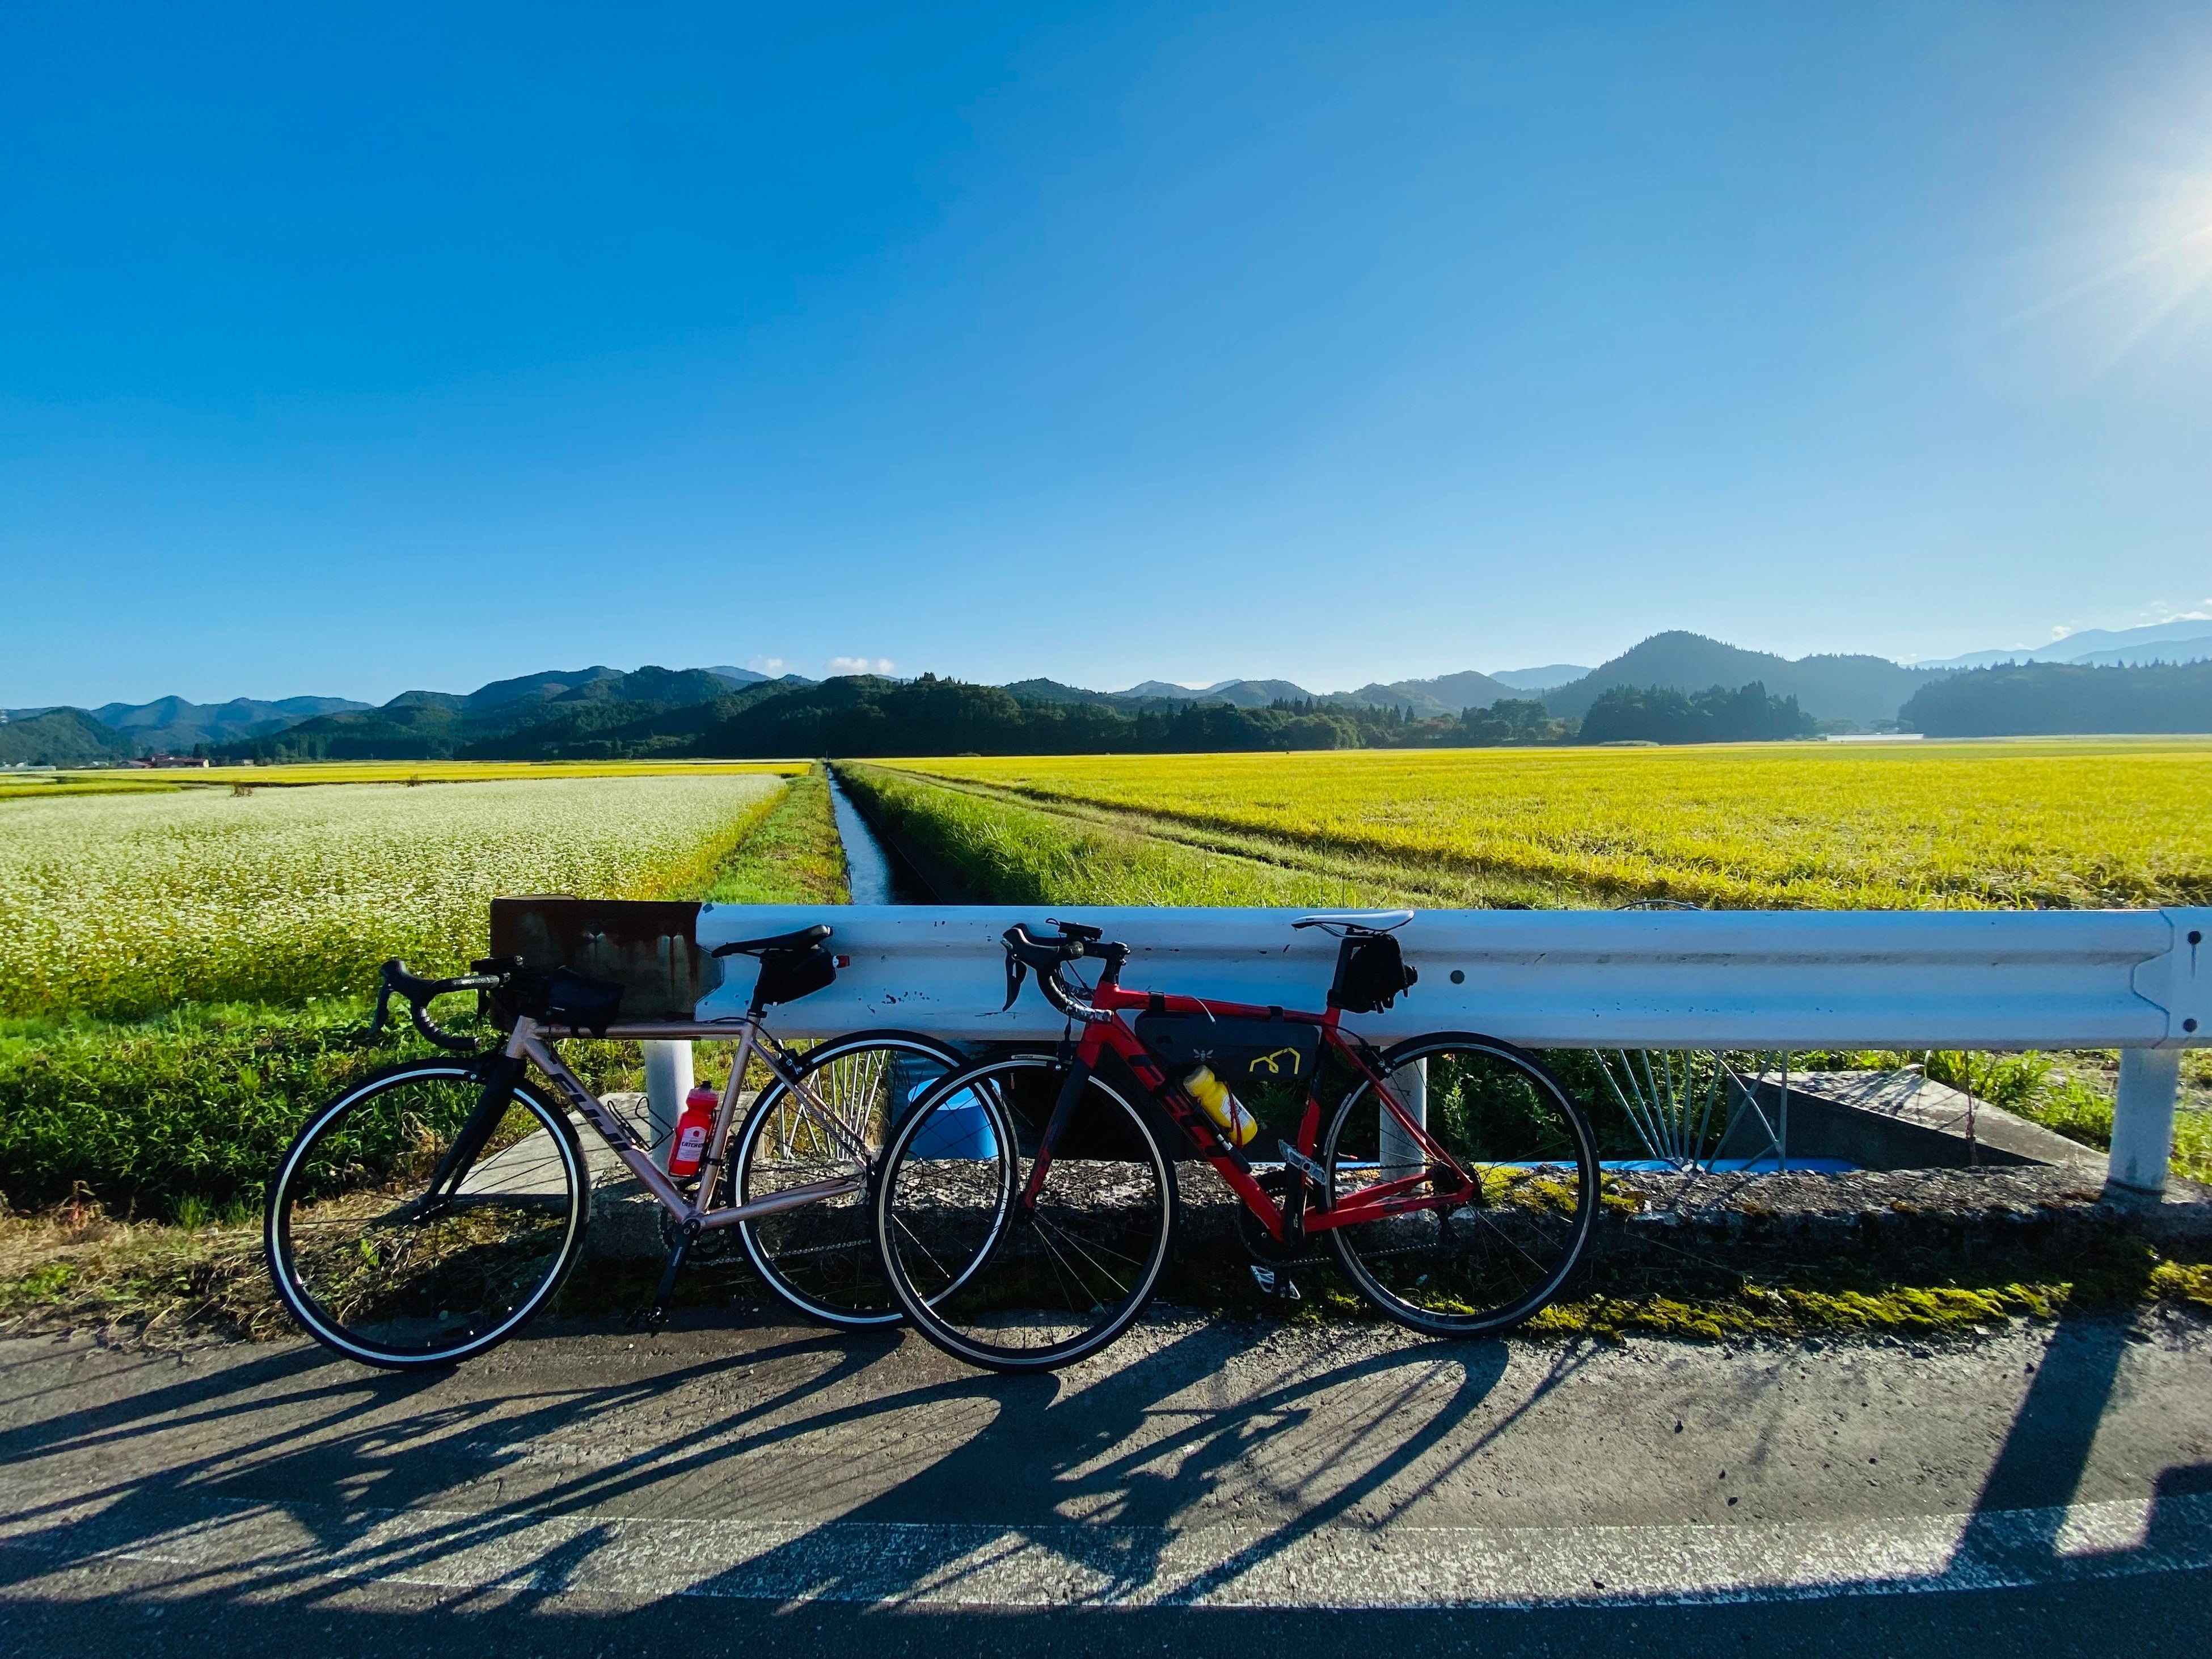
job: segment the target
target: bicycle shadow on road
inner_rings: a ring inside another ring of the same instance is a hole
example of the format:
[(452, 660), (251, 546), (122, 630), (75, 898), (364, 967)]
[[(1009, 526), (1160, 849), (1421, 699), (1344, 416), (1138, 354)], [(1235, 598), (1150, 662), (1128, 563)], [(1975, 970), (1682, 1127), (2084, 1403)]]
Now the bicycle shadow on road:
[[(970, 1386), (998, 1404), (994, 1420), (915, 1473), (811, 1532), (699, 1586), (706, 1593), (803, 1595), (896, 1602), (914, 1596), (957, 1600), (971, 1580), (980, 1602), (1003, 1595), (1006, 1577), (1074, 1586), (1073, 1600), (1109, 1603), (1194, 1597), (1273, 1558), (1309, 1534), (1355, 1516), (1377, 1523), (1460, 1470), (1577, 1363), (1565, 1360), (1505, 1420), (1470, 1436), (1466, 1426), (1505, 1374), (1509, 1351), (1503, 1343), (1410, 1345), (1340, 1363), (1322, 1353), (1253, 1378), (1267, 1364), (1243, 1353), (1224, 1378), (1223, 1331), (1203, 1325), (1109, 1370), (1073, 1376), (977, 1378)], [(1161, 1552), (1179, 1528), (1231, 1526), (1246, 1540), (1195, 1581), (1176, 1577)], [(875, 1558), (841, 1571), (835, 1534), (927, 1528), (910, 1540), (893, 1575)]]
[[(192, 1567), (193, 1537), (276, 1516), (289, 1525), (251, 1552), (258, 1590), (322, 1598), (344, 1581), (410, 1577), (467, 1551), (498, 1556), (501, 1588), (556, 1592), (611, 1535), (609, 1510), (761, 1516), (828, 1492), (835, 1516), (799, 1528), (699, 1590), (892, 1599), (957, 1583), (977, 1546), (1058, 1553), (1108, 1601), (1160, 1595), (1158, 1541), (1172, 1528), (1229, 1514), (1253, 1531), (1242, 1558), (1254, 1562), (1366, 1504), (1401, 1505), (1459, 1467), (1506, 1423), (1471, 1441), (1461, 1430), (1505, 1370), (1504, 1345), (1413, 1345), (1336, 1364), (1323, 1348), (1288, 1362), (1252, 1359), (1242, 1334), (1201, 1324), (1122, 1364), (1086, 1377), (1006, 1378), (966, 1372), (909, 1382), (921, 1345), (769, 1331), (764, 1343), (615, 1382), (501, 1389), (486, 1376), (409, 1377), (366, 1373), (301, 1347), (179, 1369), (177, 1378), (0, 1431), (0, 1461), (12, 1489), (0, 1587), (106, 1554), (152, 1555), (178, 1564), (172, 1590), (228, 1594), (238, 1565)], [(877, 1557), (824, 1574), (834, 1529), (875, 1521), (928, 1533), (932, 1540), (888, 1581)], [(743, 1374), (746, 1399), (692, 1420), (674, 1443), (636, 1430), (677, 1391)], [(856, 1433), (921, 1449), (891, 1467), (848, 1448)], [(549, 1446), (582, 1461), (547, 1471)], [(554, 1536), (548, 1516), (584, 1522)], [(133, 1370), (178, 1363), (151, 1355)]]
[[(194, 1366), (170, 1382), (0, 1431), (0, 1468), (7, 1470), (6, 1551), (0, 1552), (0, 1587), (96, 1555), (156, 1551), (207, 1525), (210, 1514), (279, 1511), (309, 1534), (295, 1547), (257, 1560), (256, 1577), (265, 1585), (306, 1587), (323, 1579), (333, 1552), (349, 1550), (349, 1577), (401, 1574), (454, 1549), (480, 1547), (516, 1528), (522, 1517), (497, 1505), (502, 1470), (536, 1440), (562, 1435), (587, 1444), (594, 1431), (643, 1412), (668, 1390), (744, 1365), (798, 1364), (803, 1374), (726, 1414), (713, 1425), (722, 1439), (819, 1392), (836, 1390), (882, 1358), (881, 1343), (849, 1343), (812, 1332), (775, 1334), (766, 1346), (609, 1383), (475, 1392), (465, 1372), (402, 1376), (366, 1371), (306, 1346)], [(573, 1511), (637, 1485), (684, 1472), (698, 1456), (669, 1462), (665, 1445), (614, 1456), (581, 1475), (541, 1484), (529, 1494), (531, 1516)], [(397, 1510), (459, 1505), (402, 1543), (357, 1551), (362, 1540)], [(176, 1355), (150, 1355), (110, 1378), (179, 1365)], [(34, 1483), (62, 1487), (59, 1496), (27, 1498)], [(13, 1395), (28, 1401), (58, 1390), (33, 1385)], [(58, 1347), (47, 1363), (65, 1368), (75, 1356)]]

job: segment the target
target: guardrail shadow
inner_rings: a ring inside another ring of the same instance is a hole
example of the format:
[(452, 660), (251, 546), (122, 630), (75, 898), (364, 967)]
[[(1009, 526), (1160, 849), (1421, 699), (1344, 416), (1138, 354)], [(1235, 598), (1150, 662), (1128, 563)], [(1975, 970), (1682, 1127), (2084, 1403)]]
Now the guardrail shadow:
[(2212, 1507), (2197, 1501), (2212, 1495), (2212, 1463), (2172, 1465), (2157, 1475), (2139, 1540), (2100, 1547), (2092, 1540), (2071, 1537), (2069, 1508), (2079, 1501), (2097, 1438), (2118, 1388), (2125, 1357), (2135, 1343), (2131, 1320), (2107, 1314), (2061, 1316), (1980, 1491), (1951, 1562), (1931, 1588), (2035, 1583), (2161, 1568), (2170, 1562), (2203, 1553)]

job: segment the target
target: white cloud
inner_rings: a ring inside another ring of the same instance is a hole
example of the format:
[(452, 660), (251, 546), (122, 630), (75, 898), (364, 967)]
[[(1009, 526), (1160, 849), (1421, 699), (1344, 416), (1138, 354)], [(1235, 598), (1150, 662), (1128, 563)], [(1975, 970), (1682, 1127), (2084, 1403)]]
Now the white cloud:
[(2199, 601), (2199, 609), (2185, 610), (2178, 609), (2162, 599), (2152, 603), (2142, 614), (2154, 623), (2212, 619), (2212, 598)]
[(773, 676), (780, 676), (785, 672), (787, 668), (786, 660), (779, 657), (769, 656), (750, 658), (745, 665), (751, 671)]
[(825, 665), (828, 674), (831, 676), (872, 674), (888, 676), (895, 672), (896, 662), (887, 658), (869, 659), (864, 656), (839, 656), (830, 659)]

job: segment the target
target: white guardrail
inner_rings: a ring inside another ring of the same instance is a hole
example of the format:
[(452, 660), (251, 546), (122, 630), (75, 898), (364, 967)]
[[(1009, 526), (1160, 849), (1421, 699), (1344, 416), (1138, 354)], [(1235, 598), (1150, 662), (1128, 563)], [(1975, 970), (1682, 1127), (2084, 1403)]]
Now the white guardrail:
[[(2212, 1045), (2212, 908), (2128, 911), (1701, 912), (1656, 910), (1421, 910), (1398, 934), (1419, 983), (1390, 1011), (1346, 1022), (1379, 1043), (1445, 1029), (1480, 1031), (1535, 1048), (1799, 1050), (1848, 1048), (2002, 1050), (2117, 1048), (2124, 1051), (2112, 1174), (2119, 1186), (2152, 1191), (2163, 1187), (2181, 1048)], [(1016, 921), (1039, 926), (1048, 915), (1091, 924), (1132, 948), (1125, 986), (1316, 1010), (1323, 1007), (1337, 948), (1321, 931), (1292, 932), (1295, 908), (704, 906), (696, 935), (702, 947), (828, 922), (836, 931), (829, 948), (852, 959), (833, 987), (775, 1012), (775, 1028), (789, 1036), (828, 1036), (873, 1025), (921, 1030), (962, 1042), (1057, 1038), (1064, 1024), (1031, 986), (1006, 1010), (1000, 933)], [(744, 958), (726, 958), (730, 977), (697, 1006), (701, 1020), (742, 1012), (754, 977)]]

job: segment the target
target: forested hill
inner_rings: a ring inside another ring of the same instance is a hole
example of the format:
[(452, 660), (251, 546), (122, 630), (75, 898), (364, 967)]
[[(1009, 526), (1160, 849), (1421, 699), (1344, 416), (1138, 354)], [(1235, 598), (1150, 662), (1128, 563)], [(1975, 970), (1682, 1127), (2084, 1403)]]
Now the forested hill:
[(1901, 704), (1941, 673), (1906, 668), (1883, 658), (1861, 655), (1814, 655), (1796, 659), (1743, 649), (1679, 629), (1652, 636), (1580, 679), (1540, 694), (1545, 703), (1557, 716), (1579, 720), (1605, 692), (1620, 687), (1664, 687), (1686, 692), (1712, 687), (1735, 689), (1757, 682), (1773, 696), (1796, 698), (1808, 714), (1819, 720), (1850, 721), (1869, 726), (1896, 720)]
[(378, 708), (320, 697), (202, 706), (168, 697), (148, 705), (0, 710), (0, 765), (113, 766), (155, 749), (189, 749), (220, 762), (650, 757), (1269, 749), (1574, 741), (1723, 741), (1794, 737), (1832, 721), (1870, 728), (1899, 720), (1936, 736), (2090, 732), (2212, 732), (2202, 688), (2212, 665), (2103, 670), (2072, 664), (2007, 665), (1981, 671), (1914, 670), (1870, 656), (1815, 655), (1793, 660), (1677, 630), (1657, 635), (1569, 684), (1523, 692), (1474, 671), (1318, 695), (1281, 679), (1227, 680), (1198, 690), (1158, 681), (1101, 692), (1041, 678), (996, 687), (941, 679), (764, 678), (751, 670), (585, 667), (514, 676), (464, 693), (409, 690)]
[(1902, 725), (1935, 738), (2106, 733), (2212, 733), (2212, 660), (2179, 665), (2106, 666), (2051, 663), (2004, 665), (1960, 673), (1922, 689), (1903, 708)]
[[(924, 676), (909, 683), (860, 676), (762, 695), (734, 709), (731, 701), (656, 714), (628, 726), (552, 739), (543, 726), (464, 750), (464, 757), (583, 759), (651, 757), (745, 758), (1319, 750), (1540, 744), (1574, 741), (1577, 730), (1533, 700), (1501, 699), (1488, 708), (1425, 717), (1395, 707), (1369, 708), (1287, 698), (1258, 709), (1223, 702), (1150, 701), (1133, 710), (1103, 701), (1015, 696), (1007, 690)], [(1591, 715), (1592, 741), (1686, 742), (1770, 739), (1809, 735), (1813, 725), (1791, 700), (1771, 698), (1758, 685), (1685, 695), (1664, 688), (1618, 692), (1601, 701)]]
[(655, 718), (726, 704), (720, 712), (691, 719), (690, 737), (754, 699), (811, 683), (803, 680), (760, 681), (734, 690), (724, 676), (704, 669), (676, 671), (649, 665), (626, 674), (604, 666), (527, 676), (489, 684), (467, 695), (422, 691), (404, 693), (380, 708), (320, 716), (267, 738), (220, 746), (213, 751), (217, 759), (258, 761), (551, 757), (551, 751), (648, 724)]
[(0, 766), (29, 765), (76, 767), (111, 765), (136, 752), (131, 740), (78, 708), (63, 708), (0, 722)]

